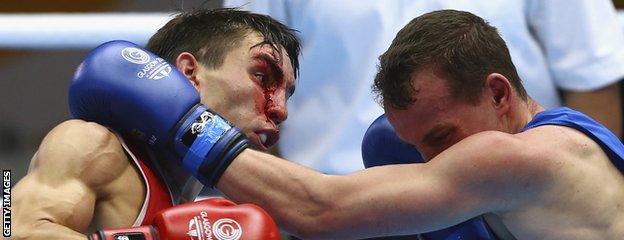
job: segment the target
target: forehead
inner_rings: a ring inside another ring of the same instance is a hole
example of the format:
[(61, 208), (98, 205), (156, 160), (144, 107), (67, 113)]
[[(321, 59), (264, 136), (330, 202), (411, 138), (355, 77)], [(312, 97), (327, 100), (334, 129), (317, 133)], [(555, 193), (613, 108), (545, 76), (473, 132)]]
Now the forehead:
[(384, 106), (385, 111), (391, 124), (395, 129), (400, 138), (406, 140), (415, 136), (406, 136), (410, 133), (415, 134), (422, 133), (434, 125), (440, 123), (452, 115), (453, 109), (455, 103), (454, 99), (451, 95), (446, 80), (430, 71), (426, 70), (412, 75), (411, 80), (414, 91), (412, 98), (416, 100), (405, 109), (399, 109), (388, 106)]
[(294, 70), (291, 62), (291, 58), (283, 47), (266, 43), (264, 37), (258, 33), (252, 33), (246, 35), (230, 53), (228, 53), (228, 57), (238, 58), (242, 61), (247, 61), (261, 54), (268, 54), (275, 57), (279, 60), (278, 65), (284, 73), (284, 77), (289, 81), (294, 81)]

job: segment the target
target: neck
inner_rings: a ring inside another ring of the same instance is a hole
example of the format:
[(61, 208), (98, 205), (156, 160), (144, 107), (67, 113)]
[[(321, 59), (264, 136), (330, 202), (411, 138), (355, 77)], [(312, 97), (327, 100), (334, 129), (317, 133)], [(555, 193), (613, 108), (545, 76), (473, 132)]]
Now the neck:
[(526, 125), (529, 122), (533, 119), (536, 114), (545, 110), (541, 105), (529, 97), (528, 99), (525, 103), (521, 104), (518, 120), (514, 126), (512, 127), (513, 133), (517, 133), (521, 131)]

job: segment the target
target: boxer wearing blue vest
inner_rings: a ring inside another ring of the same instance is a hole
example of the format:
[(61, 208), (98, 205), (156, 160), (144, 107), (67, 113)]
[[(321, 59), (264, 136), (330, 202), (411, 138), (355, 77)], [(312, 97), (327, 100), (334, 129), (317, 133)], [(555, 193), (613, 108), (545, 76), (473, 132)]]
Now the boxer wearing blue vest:
[[(416, 148), (400, 140), (384, 114), (379, 117), (371, 124), (364, 137), (362, 144), (362, 155), (364, 164), (366, 168), (391, 164), (423, 163), (424, 161)], [(614, 165), (619, 171), (624, 173), (624, 152), (621, 141), (605, 127), (586, 115), (568, 108), (563, 107), (541, 112), (530, 122), (524, 127), (523, 131), (533, 128), (546, 125), (555, 125), (569, 127), (582, 132), (598, 143)], [(482, 215), (449, 228), (421, 234), (423, 238), (432, 240), (471, 239), (509, 239), (498, 237), (487, 224)], [(507, 231), (498, 234), (509, 234)]]

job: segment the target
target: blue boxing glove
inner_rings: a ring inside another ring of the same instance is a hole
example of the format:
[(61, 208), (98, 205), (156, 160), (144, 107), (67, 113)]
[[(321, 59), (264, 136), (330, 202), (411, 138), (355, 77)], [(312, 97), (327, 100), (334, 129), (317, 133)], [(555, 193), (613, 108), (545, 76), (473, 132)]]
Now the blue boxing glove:
[(132, 136), (147, 143), (152, 147), (160, 150), (165, 149), (182, 160), (181, 165), (205, 185), (214, 186), (231, 161), (243, 150), (248, 147), (249, 142), (242, 133), (223, 118), (200, 103), (199, 94), (186, 77), (163, 59), (130, 42), (124, 41), (112, 41), (103, 44), (91, 51), (76, 71), (69, 89), (69, 104), (71, 113), (74, 117), (108, 126), (122, 134)]
[(386, 118), (385, 114), (381, 114), (368, 128), (364, 136), (361, 148), (363, 161), (366, 168), (390, 164), (422, 163), (423, 159), (421, 155), (415, 147), (399, 139), (394, 130)]
[[(416, 148), (411, 145), (400, 140), (384, 114), (377, 118), (370, 126), (366, 132), (362, 144), (362, 157), (366, 168), (391, 164), (424, 163), (423, 158)], [(479, 216), (454, 226), (444, 229), (432, 232), (421, 234), (424, 239), (439, 240), (455, 240), (459, 239), (472, 240), (493, 240), (498, 239), (490, 230), (483, 218)]]

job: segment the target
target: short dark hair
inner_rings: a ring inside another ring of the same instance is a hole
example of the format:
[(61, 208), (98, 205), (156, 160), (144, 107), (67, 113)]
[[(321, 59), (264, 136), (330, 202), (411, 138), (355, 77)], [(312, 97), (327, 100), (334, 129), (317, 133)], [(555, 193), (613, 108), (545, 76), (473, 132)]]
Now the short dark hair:
[(507, 46), (495, 27), (491, 26), (483, 19), (468, 12), (452, 10), (441, 10), (422, 15), (414, 19), (401, 29), (386, 52), (379, 57), (378, 72), (374, 80), (373, 91), (377, 96), (377, 100), (384, 106), (389, 106), (404, 109), (416, 100), (412, 98), (414, 91), (410, 77), (424, 69), (431, 69), (445, 79), (449, 85), (452, 96), (470, 104), (476, 104), (480, 98), (485, 78), (489, 73), (498, 72), (508, 78), (520, 97), (526, 101), (527, 95), (511, 59)]
[(226, 54), (239, 44), (248, 34), (259, 33), (267, 43), (283, 47), (289, 56), (296, 76), (299, 68), (298, 58), (300, 51), (299, 39), (295, 34), (295, 30), (290, 28), (268, 16), (232, 8), (221, 8), (217, 9), (199, 9), (180, 13), (161, 28), (151, 37), (147, 44), (146, 48), (152, 52), (172, 63), (181, 52), (188, 52), (197, 57), (199, 62), (211, 68), (219, 68), (223, 64)]

